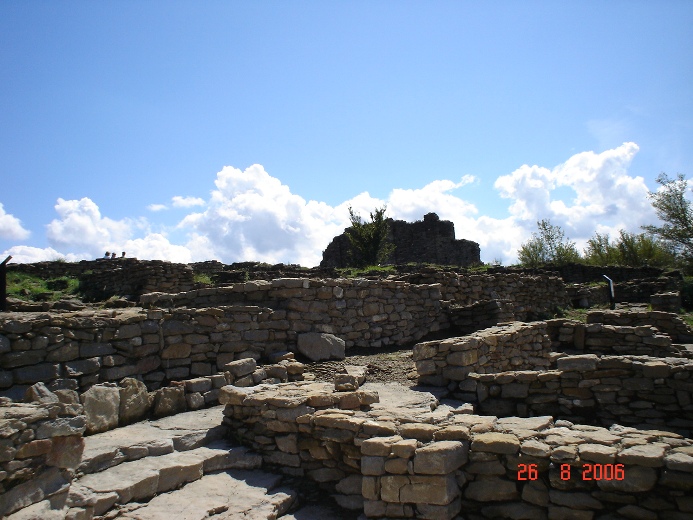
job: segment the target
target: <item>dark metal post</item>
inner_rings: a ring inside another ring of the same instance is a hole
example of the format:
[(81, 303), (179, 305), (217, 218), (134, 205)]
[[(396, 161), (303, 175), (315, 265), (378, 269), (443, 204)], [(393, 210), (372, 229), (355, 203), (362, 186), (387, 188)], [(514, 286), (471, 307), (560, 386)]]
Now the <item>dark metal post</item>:
[(602, 276), (607, 280), (609, 285), (608, 290), (609, 288), (610, 309), (613, 310), (615, 309), (615, 297), (614, 286), (613, 282), (608, 276), (604, 275)]
[(6, 265), (12, 258), (12, 256), (8, 256), (0, 265), (0, 312), (7, 312), (7, 288)]

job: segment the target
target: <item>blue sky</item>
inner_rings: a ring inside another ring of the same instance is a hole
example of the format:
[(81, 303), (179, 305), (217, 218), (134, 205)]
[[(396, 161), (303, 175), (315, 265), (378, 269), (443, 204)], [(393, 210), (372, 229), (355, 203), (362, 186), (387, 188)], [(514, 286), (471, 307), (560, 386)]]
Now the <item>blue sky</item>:
[(632, 231), (657, 221), (646, 196), (659, 172), (693, 174), (693, 1), (613, 1), (605, 2), (506, 1), (498, 2), (156, 2), (76, 2), (2, 1), (0, 8), (0, 251), (24, 262), (62, 257), (72, 260), (102, 256), (105, 250), (127, 251), (129, 256), (188, 262), (215, 258), (225, 262), (258, 260), (316, 265), (329, 240), (347, 226), (349, 205), (364, 214), (385, 203), (391, 217), (412, 221), (432, 210), (455, 223), (457, 237), (478, 241), (484, 261), (516, 262), (516, 248), (530, 237), (538, 219), (549, 218), (581, 246), (597, 231), (615, 234), (620, 227)]

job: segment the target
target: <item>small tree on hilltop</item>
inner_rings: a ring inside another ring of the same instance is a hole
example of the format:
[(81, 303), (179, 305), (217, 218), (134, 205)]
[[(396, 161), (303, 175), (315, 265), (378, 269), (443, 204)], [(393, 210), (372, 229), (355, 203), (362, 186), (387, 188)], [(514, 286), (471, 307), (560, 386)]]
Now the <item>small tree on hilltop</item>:
[(672, 245), (674, 251), (682, 255), (687, 262), (693, 262), (693, 203), (685, 197), (688, 187), (687, 180), (683, 174), (678, 174), (676, 179), (669, 178), (665, 173), (661, 173), (656, 179), (657, 183), (661, 185), (662, 189), (648, 194), (652, 204), (656, 211), (658, 218), (665, 224), (661, 226), (647, 225), (642, 228)]
[(391, 255), (395, 248), (394, 244), (388, 241), (389, 226), (385, 217), (386, 205), (370, 213), (371, 222), (364, 222), (360, 215), (356, 214), (349, 206), (349, 215), (351, 227), (345, 230), (348, 239), (351, 246), (350, 262), (357, 267), (375, 265), (384, 261)]
[(538, 233), (532, 233), (532, 238), (527, 242), (522, 245), (518, 251), (518, 257), (521, 264), (530, 267), (538, 267), (550, 263), (560, 265), (581, 261), (580, 255), (576, 248), (575, 243), (566, 238), (564, 232), (561, 227), (552, 225), (547, 218), (537, 222), (538, 229)]

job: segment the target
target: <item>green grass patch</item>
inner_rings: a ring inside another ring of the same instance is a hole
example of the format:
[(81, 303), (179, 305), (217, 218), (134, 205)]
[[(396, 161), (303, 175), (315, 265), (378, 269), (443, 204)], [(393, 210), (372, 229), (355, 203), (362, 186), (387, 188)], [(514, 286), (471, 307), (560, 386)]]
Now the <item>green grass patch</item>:
[(213, 282), (210, 276), (210, 275), (202, 273), (198, 273), (194, 275), (194, 282), (198, 283), (202, 283), (208, 285), (213, 285)]
[(11, 272), (7, 274), (7, 292), (8, 296), (20, 299), (26, 301), (55, 301), (65, 297), (79, 295), (79, 279), (66, 276), (47, 280), (25, 273)]
[(397, 270), (395, 266), (390, 265), (384, 266), (368, 266), (360, 268), (355, 267), (343, 268), (337, 268), (336, 270), (342, 278), (353, 278), (361, 276), (374, 276), (392, 274), (396, 274)]

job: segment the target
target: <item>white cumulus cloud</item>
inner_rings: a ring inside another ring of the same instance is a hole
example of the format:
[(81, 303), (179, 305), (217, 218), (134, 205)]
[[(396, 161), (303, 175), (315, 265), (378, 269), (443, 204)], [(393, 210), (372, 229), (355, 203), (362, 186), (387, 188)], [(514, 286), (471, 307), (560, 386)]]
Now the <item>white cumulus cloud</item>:
[[(202, 206), (196, 211), (190, 211), (177, 225), (176, 233), (183, 237), (173, 243), (166, 232), (152, 233), (146, 219), (113, 220), (102, 215), (96, 203), (88, 198), (77, 200), (58, 199), (55, 209), (58, 215), (47, 227), (48, 249), (17, 246), (8, 252), (31, 261), (69, 255), (67, 259), (101, 257), (104, 251), (126, 251), (129, 257), (186, 262), (217, 259), (226, 263), (249, 260), (317, 265), (327, 244), (349, 225), (348, 207), (366, 218), (376, 208), (387, 205), (387, 216), (408, 221), (421, 220), (426, 213), (435, 212), (440, 218), (454, 222), (457, 237), (476, 241), (480, 244), (482, 261), (502, 260), (506, 265), (517, 261), (517, 249), (536, 231), (536, 221), (547, 218), (561, 227), (580, 249), (595, 232), (616, 234), (619, 228), (638, 233), (642, 224), (656, 222), (656, 217), (647, 197), (648, 190), (643, 178), (628, 174), (629, 165), (639, 148), (634, 142), (598, 153), (591, 151), (576, 154), (554, 167), (522, 165), (514, 171), (495, 180), (496, 200), (485, 199), (483, 205), (503, 203), (508, 210), (505, 218), (488, 217), (474, 202), (479, 195), (480, 180), (468, 174), (457, 180), (439, 179), (414, 189), (393, 188), (385, 199), (375, 198), (365, 191), (335, 206), (318, 201), (304, 199), (257, 164), (242, 170), (228, 166), (218, 172), (208, 201), (193, 197), (174, 197), (171, 204), (180, 207)], [(151, 205), (149, 210), (163, 209), (164, 205)]]
[(211, 198), (204, 212), (188, 214), (179, 224), (179, 228), (190, 231), (194, 236), (190, 245), (202, 246), (211, 256), (230, 262), (250, 259), (269, 262), (292, 262), (307, 265), (315, 265), (320, 262), (322, 250), (333, 236), (343, 231), (344, 221), (348, 221), (346, 208), (339, 210), (321, 202), (306, 200), (295, 194), (278, 179), (269, 175), (262, 166), (255, 164), (242, 171), (229, 166), (218, 172)]
[(193, 197), (189, 196), (187, 197), (177, 196), (173, 196), (172, 199), (172, 205), (175, 207), (181, 207), (185, 208), (197, 206), (205, 206), (205, 201), (201, 198)]
[(0, 239), (13, 240), (24, 240), (30, 236), (30, 232), (23, 227), (20, 220), (5, 211), (2, 203), (0, 203)]
[(147, 206), (148, 211), (157, 212), (162, 211), (168, 209), (166, 205), (162, 204), (151, 204)]

